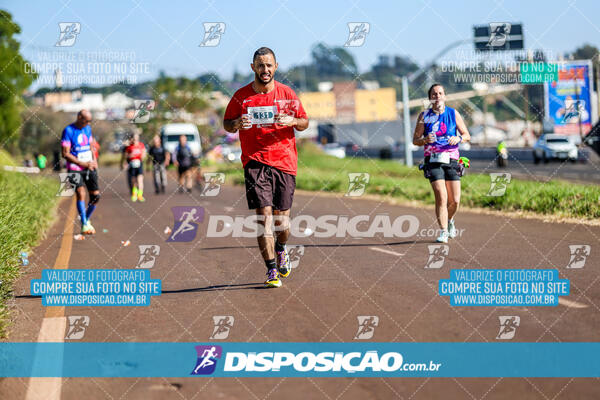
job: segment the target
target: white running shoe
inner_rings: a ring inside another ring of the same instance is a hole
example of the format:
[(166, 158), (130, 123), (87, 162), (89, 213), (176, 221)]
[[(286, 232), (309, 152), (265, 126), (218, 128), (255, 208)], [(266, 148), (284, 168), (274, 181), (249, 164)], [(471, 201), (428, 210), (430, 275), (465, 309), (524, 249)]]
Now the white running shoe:
[(448, 243), (449, 234), (447, 230), (442, 230), (440, 234), (436, 240), (437, 243)]
[(455, 226), (454, 221), (453, 219), (448, 222), (448, 232), (449, 238), (455, 238), (458, 234), (458, 232)]

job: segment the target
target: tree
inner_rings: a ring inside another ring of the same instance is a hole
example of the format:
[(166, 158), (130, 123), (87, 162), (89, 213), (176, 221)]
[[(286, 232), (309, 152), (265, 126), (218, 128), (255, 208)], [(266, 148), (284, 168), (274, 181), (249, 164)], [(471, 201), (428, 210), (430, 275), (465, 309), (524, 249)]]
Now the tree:
[(591, 60), (595, 57), (597, 57), (600, 51), (597, 47), (586, 43), (580, 47), (575, 50), (571, 55), (576, 60)]
[(0, 131), (0, 143), (4, 146), (10, 146), (15, 143), (19, 135), (18, 131), (21, 124), (21, 120), (20, 113), (23, 108), (24, 103), (22, 98), (22, 94), (32, 83), (38, 76), (33, 70), (29, 64), (20, 54), (20, 44), (13, 36), (20, 33), (21, 29), (12, 19), (12, 15), (4, 10), (0, 10)]
[(331, 48), (323, 43), (319, 43), (314, 46), (312, 51), (313, 65), (316, 71), (317, 75), (321, 78), (337, 80), (354, 79), (358, 73), (358, 70), (353, 56), (344, 47), (335, 47)]

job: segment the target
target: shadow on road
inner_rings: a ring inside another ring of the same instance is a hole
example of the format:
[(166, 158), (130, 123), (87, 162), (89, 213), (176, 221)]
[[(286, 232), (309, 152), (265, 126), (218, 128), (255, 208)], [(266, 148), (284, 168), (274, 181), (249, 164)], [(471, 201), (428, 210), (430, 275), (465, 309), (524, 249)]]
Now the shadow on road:
[[(387, 243), (377, 243), (343, 244), (296, 244), (301, 245), (307, 248), (316, 247), (314, 248), (323, 247), (368, 247), (391, 246), (404, 245), (408, 244), (423, 243), (432, 243), (432, 240), (412, 240), (408, 241)], [(249, 246), (233, 246), (211, 247), (204, 247), (198, 249), (200, 250), (216, 250), (239, 249), (247, 249), (258, 248), (258, 245), (251, 245)]]
[(256, 283), (232, 284), (214, 285), (198, 288), (181, 289), (173, 290), (162, 290), (161, 294), (176, 293), (199, 292), (213, 291), (226, 290), (236, 290), (259, 289), (267, 289), (261, 281)]

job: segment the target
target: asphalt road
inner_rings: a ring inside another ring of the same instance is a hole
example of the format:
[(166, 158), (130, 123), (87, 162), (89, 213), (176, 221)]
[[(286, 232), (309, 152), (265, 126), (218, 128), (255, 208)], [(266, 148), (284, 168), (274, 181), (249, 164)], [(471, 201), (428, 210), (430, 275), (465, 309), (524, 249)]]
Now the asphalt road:
[[(163, 282), (163, 295), (153, 298), (149, 307), (65, 307), (63, 316), (89, 316), (90, 323), (81, 342), (208, 342), (214, 329), (213, 316), (234, 316), (235, 322), (224, 342), (309, 342), (355, 342), (358, 329), (357, 316), (378, 316), (379, 322), (370, 341), (390, 342), (498, 342), (499, 316), (516, 315), (522, 320), (512, 341), (525, 342), (577, 342), (600, 341), (600, 285), (597, 270), (600, 256), (595, 247), (600, 237), (600, 227), (459, 212), (457, 227), (464, 230), (462, 237), (450, 242), (450, 251), (441, 269), (425, 269), (434, 236), (427, 235), (427, 228), (436, 228), (433, 210), (400, 206), (357, 198), (296, 194), (292, 215), (364, 215), (415, 216), (426, 236), (355, 238), (349, 236), (328, 238), (301, 237), (289, 239), (291, 245), (304, 245), (304, 254), (281, 289), (262, 290), (265, 270), (254, 238), (206, 238), (208, 218), (216, 215), (249, 216), (242, 187), (224, 186), (216, 197), (201, 197), (197, 189), (191, 194), (175, 194), (172, 180), (167, 194), (156, 196), (148, 188), (146, 204), (129, 202), (124, 177), (113, 170), (100, 171), (102, 198), (93, 219), (98, 234), (83, 241), (71, 241), (71, 236), (63, 237), (66, 227), (77, 222), (68, 217), (74, 206), (70, 198), (60, 203), (58, 219), (34, 253), (15, 289), (14, 322), (9, 341), (39, 341), (43, 318), (48, 315), (39, 298), (29, 297), (29, 280), (40, 278), (41, 270), (57, 264), (67, 244), (73, 246), (65, 262), (69, 268), (135, 268), (139, 257), (138, 245), (158, 244), (161, 249), (151, 274)], [(386, 399), (390, 398), (417, 399), (600, 399), (600, 380), (589, 378), (293, 378), (245, 379), (229, 378), (64, 378), (50, 383), (22, 378), (7, 378), (0, 380), (0, 399), (16, 399), (33, 398), (51, 398), (48, 387), (59, 389), (62, 399), (257, 399), (275, 398), (296, 399)], [(436, 293), (439, 279), (448, 278), (450, 268), (559, 268), (561, 277), (571, 280), (571, 293), (566, 302), (554, 307), (454, 307)], [(165, 228), (173, 226), (172, 206), (203, 206), (205, 213), (196, 239), (188, 243), (166, 242)], [(570, 259), (569, 244), (591, 244), (592, 250), (583, 269), (565, 269)]]
[(496, 164), (495, 160), (488, 161), (472, 160), (470, 171), (482, 173), (499, 172), (509, 172), (516, 178), (544, 182), (551, 180), (557, 179), (586, 184), (600, 184), (600, 159), (594, 153), (588, 162), (584, 163), (580, 162), (574, 163), (567, 161), (562, 161), (556, 160), (546, 163), (535, 164), (531, 161), (513, 159), (509, 159), (508, 165), (504, 168), (498, 168)]

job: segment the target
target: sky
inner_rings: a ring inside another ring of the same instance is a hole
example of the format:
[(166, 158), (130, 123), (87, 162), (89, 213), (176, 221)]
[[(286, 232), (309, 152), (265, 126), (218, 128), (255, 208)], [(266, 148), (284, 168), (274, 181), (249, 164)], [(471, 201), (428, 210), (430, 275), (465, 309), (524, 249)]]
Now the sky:
[[(362, 46), (347, 48), (354, 56), (361, 72), (368, 70), (380, 54), (405, 55), (420, 65), (430, 62), (448, 44), (459, 40), (472, 41), (472, 26), (497, 22), (522, 23), (525, 31), (525, 47), (533, 49), (541, 48), (553, 54), (564, 54), (587, 42), (600, 48), (600, 2), (592, 0), (544, 1), (443, 1), (433, 0), (403, 2), (284, 0), (244, 2), (232, 1), (150, 1), (128, 0), (105, 2), (73, 0), (26, 1), (2, 0), (0, 7), (9, 11), (22, 29), (19, 38), (25, 58), (52, 72), (52, 60), (63, 56), (61, 69), (69, 68), (71, 77), (103, 74), (100, 64), (89, 68), (88, 62), (100, 54), (107, 61), (128, 63), (119, 67), (112, 65), (110, 74), (117, 77), (125, 74), (139, 81), (153, 79), (161, 69), (171, 76), (182, 75), (194, 77), (207, 72), (217, 72), (222, 78), (229, 79), (235, 70), (248, 74), (253, 51), (262, 45), (274, 49), (281, 68), (309, 62), (311, 47), (321, 40), (331, 46), (343, 46), (349, 35), (348, 22), (368, 22), (369, 31)], [(60, 32), (60, 22), (79, 22), (81, 29), (72, 47), (56, 47)], [(224, 22), (225, 30), (218, 45), (213, 47), (201, 46), (207, 22)], [(472, 42), (458, 48), (464, 52), (446, 56), (462, 59), (471, 57)], [(77, 64), (85, 59), (84, 72)]]

